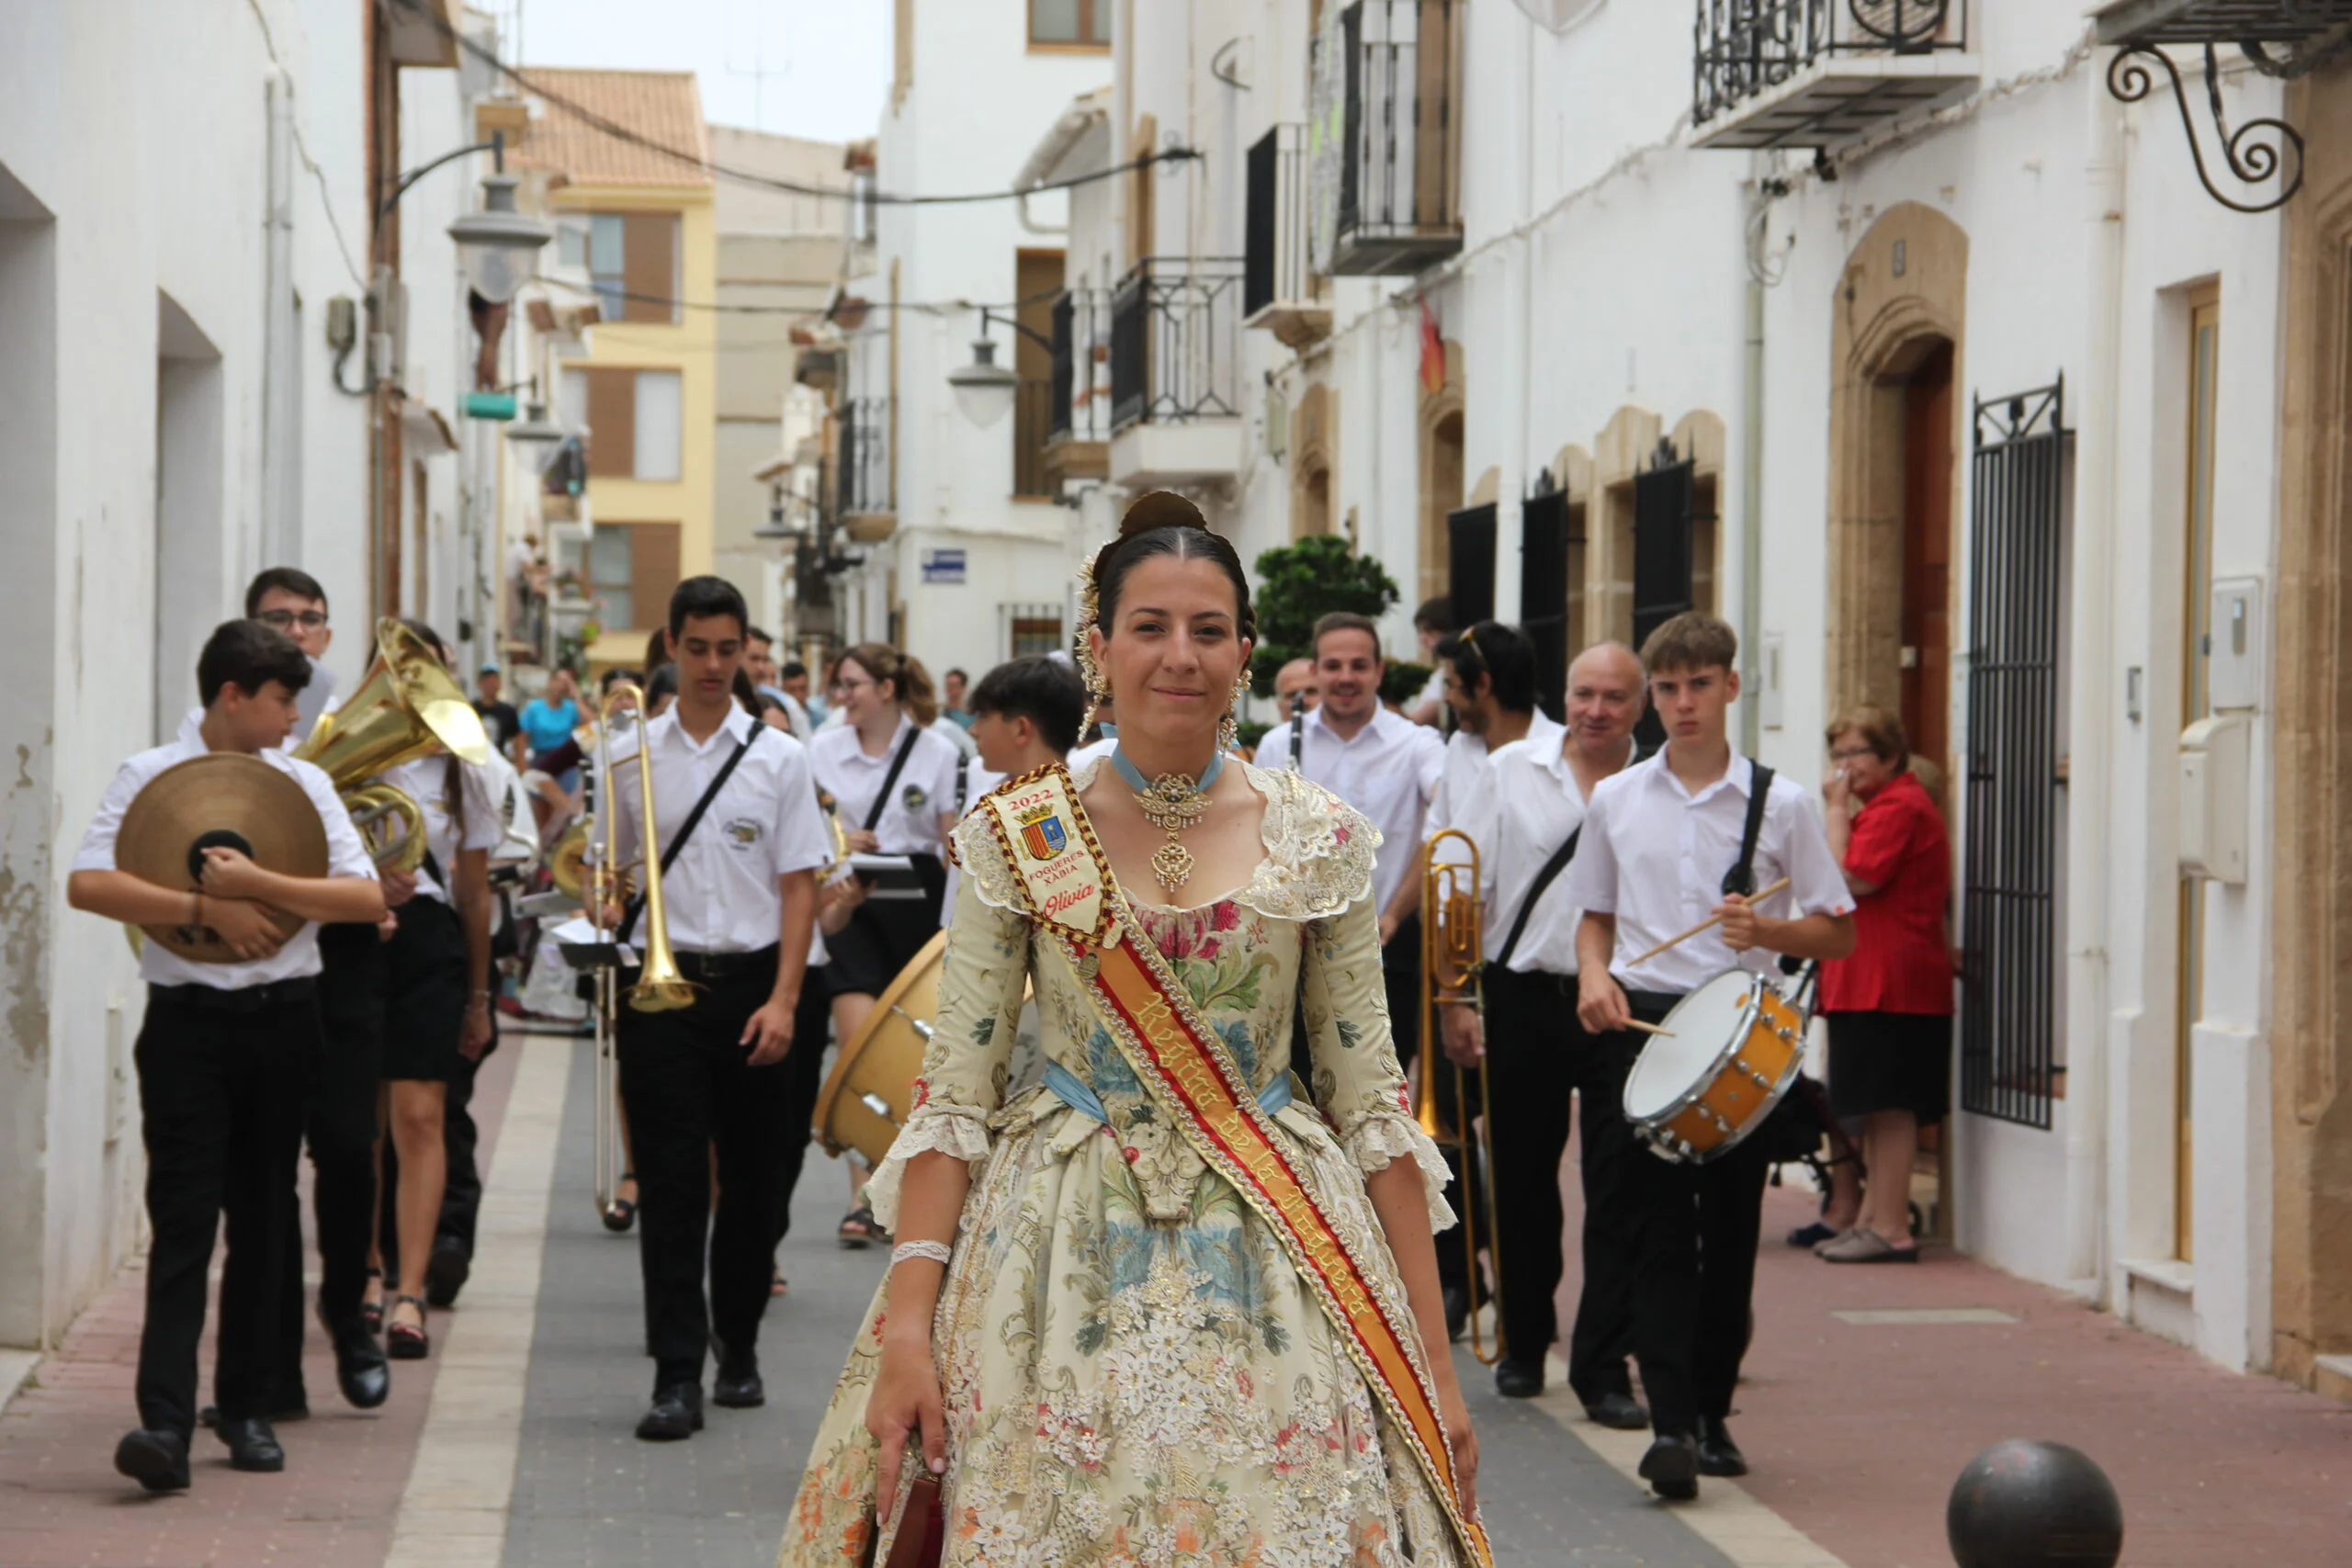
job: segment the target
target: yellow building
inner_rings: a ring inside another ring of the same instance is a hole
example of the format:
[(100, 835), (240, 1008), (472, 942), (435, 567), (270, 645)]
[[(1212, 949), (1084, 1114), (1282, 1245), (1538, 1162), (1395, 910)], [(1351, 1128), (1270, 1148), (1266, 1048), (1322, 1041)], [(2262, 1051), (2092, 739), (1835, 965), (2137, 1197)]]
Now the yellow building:
[(712, 570), (717, 403), (717, 233), (707, 132), (693, 73), (534, 68), (535, 98), (519, 160), (542, 174), (546, 214), (559, 232), (542, 274), (594, 307), (594, 323), (557, 368), (556, 401), (567, 424), (587, 428), (589, 533), (553, 563), (580, 573), (599, 633), (585, 649), (590, 669), (640, 664), (650, 632), (663, 624), (669, 596), (679, 580)]

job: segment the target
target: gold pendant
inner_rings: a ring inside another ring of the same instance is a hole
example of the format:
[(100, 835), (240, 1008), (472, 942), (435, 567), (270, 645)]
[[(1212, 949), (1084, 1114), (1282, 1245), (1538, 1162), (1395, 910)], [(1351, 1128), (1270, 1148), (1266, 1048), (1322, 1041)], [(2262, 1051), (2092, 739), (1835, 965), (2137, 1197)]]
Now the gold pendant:
[(1151, 857), (1150, 863), (1156, 878), (1166, 890), (1171, 894), (1177, 892), (1189, 878), (1194, 863), (1193, 853), (1171, 837), (1169, 841), (1159, 848)]

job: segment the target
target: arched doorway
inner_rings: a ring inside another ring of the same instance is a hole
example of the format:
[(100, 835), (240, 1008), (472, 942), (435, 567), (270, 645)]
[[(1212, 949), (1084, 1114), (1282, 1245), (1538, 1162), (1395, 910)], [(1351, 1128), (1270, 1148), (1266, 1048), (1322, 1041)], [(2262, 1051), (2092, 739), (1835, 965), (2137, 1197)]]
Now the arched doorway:
[(1294, 539), (1334, 531), (1332, 476), (1335, 466), (1337, 392), (1318, 381), (1306, 390), (1292, 416), (1293, 487), (1290, 532)]
[(1444, 384), (1434, 391), (1422, 389), (1419, 410), (1420, 483), (1418, 513), (1418, 578), (1413, 603), (1446, 593), (1450, 584), (1448, 515), (1464, 503), (1464, 407), (1462, 357), (1460, 344), (1447, 340), (1443, 344), (1445, 367)]
[(1933, 770), (1925, 780), (1941, 799), (1950, 767), (1955, 547), (1961, 433), (1959, 400), (1967, 250), (1966, 234), (1940, 212), (1906, 203), (1883, 215), (1855, 247), (1841, 276), (1834, 309), (1827, 705), (1870, 702), (1900, 713), (1917, 754)]

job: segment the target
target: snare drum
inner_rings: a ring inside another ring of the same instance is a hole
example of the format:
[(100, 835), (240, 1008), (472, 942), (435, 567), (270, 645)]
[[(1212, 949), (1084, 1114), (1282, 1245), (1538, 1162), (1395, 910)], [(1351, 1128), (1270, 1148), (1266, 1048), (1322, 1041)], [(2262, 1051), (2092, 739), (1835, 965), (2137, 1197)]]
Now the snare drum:
[(1660, 1026), (1666, 1032), (1649, 1037), (1627, 1080), (1623, 1098), (1624, 1114), (1636, 1135), (1664, 1158), (1699, 1164), (1723, 1156), (1758, 1128), (1800, 1074), (1804, 1044), (1804, 1017), (1766, 976), (1736, 968), (1715, 976), (1679, 1001)]

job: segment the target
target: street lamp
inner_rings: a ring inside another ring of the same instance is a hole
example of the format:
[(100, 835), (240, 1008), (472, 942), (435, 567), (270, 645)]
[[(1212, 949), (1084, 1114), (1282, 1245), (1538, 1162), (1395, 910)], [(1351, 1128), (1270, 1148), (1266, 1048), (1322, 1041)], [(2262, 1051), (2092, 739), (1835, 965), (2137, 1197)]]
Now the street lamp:
[(502, 130), (488, 141), (460, 147), (404, 174), (380, 209), (379, 218), (388, 217), (404, 195), (422, 176), (458, 158), (486, 150), (493, 153), (495, 172), (482, 178), (483, 209), (459, 217), (447, 228), (470, 288), (491, 304), (508, 303), (535, 270), (535, 254), (554, 238), (550, 227), (516, 210), (514, 193), (519, 182), (503, 170), (504, 134)]
[(1012, 408), (1021, 378), (1013, 370), (995, 364), (995, 344), (986, 334), (992, 324), (1006, 325), (1051, 353), (1053, 342), (1016, 320), (983, 307), (981, 314), (981, 337), (973, 342), (974, 361), (951, 371), (947, 378), (961, 412), (974, 426), (984, 429), (998, 423)]

